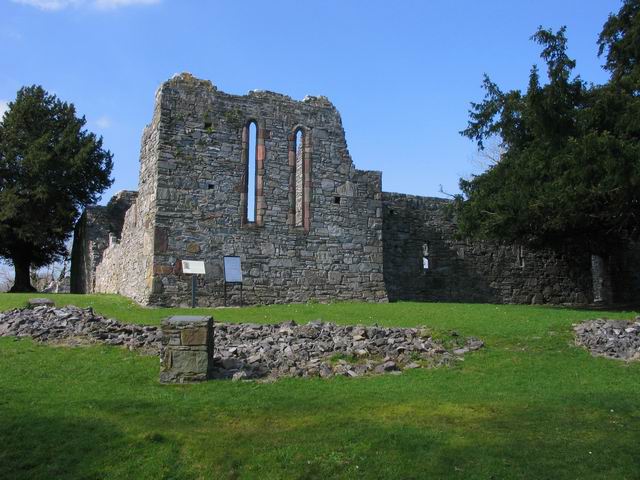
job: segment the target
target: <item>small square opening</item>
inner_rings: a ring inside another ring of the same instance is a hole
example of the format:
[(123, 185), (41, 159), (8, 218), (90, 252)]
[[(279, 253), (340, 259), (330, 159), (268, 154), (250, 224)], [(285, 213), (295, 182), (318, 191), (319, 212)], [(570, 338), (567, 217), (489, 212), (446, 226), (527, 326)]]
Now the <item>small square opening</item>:
[(204, 129), (207, 129), (205, 130), (211, 129), (212, 125), (213, 124), (209, 121), (205, 121), (204, 124)]
[(207, 187), (208, 190), (212, 190), (214, 189), (214, 185), (213, 183), (209, 183)]
[(334, 199), (334, 204), (340, 204), (341, 202), (341, 197), (339, 196), (335, 196)]

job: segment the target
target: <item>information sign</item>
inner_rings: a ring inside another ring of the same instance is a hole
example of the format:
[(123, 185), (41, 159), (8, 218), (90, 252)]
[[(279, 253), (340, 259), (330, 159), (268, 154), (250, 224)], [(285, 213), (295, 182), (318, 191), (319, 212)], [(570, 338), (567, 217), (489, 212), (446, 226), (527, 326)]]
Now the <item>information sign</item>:
[(183, 273), (188, 274), (205, 274), (205, 265), (204, 261), (186, 260), (182, 260), (182, 267)]
[(224, 275), (226, 283), (242, 283), (243, 279), (242, 277), (242, 273), (240, 257), (236, 256), (226, 256), (223, 258), (224, 262)]

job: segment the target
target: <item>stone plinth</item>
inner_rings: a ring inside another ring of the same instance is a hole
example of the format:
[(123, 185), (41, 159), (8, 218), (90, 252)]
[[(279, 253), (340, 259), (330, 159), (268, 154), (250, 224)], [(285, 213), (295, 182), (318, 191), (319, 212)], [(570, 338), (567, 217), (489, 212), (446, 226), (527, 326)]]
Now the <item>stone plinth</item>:
[(41, 306), (49, 307), (53, 307), (54, 305), (54, 301), (47, 298), (32, 298), (28, 300), (28, 304), (29, 308), (33, 308)]
[(213, 318), (208, 316), (173, 316), (162, 321), (162, 338), (163, 352), (161, 360), (160, 383), (185, 383), (205, 381), (211, 369), (213, 356)]

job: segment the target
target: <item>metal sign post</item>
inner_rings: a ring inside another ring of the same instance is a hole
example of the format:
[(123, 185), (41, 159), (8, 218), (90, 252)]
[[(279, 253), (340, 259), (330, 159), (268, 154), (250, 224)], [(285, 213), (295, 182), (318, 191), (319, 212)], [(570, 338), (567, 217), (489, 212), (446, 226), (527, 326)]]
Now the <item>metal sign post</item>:
[(236, 256), (223, 256), (224, 274), (224, 306), (227, 306), (227, 284), (240, 284), (240, 306), (242, 306), (243, 300), (243, 281), (240, 257)]
[(197, 282), (196, 275), (205, 275), (205, 266), (204, 261), (186, 260), (182, 260), (182, 269), (183, 273), (187, 274), (191, 274), (191, 295), (192, 297), (191, 308), (196, 308), (196, 296)]
[(192, 279), (191, 286), (191, 298), (192, 296), (191, 308), (195, 308), (196, 306), (196, 292), (197, 286), (196, 275), (192, 273), (191, 278)]

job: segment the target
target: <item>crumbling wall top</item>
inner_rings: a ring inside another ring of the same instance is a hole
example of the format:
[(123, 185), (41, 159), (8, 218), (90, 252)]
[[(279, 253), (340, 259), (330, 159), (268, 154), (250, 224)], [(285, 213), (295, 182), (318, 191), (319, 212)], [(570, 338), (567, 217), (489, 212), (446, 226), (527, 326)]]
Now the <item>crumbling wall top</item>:
[(196, 87), (201, 87), (214, 90), (214, 92), (218, 88), (209, 80), (200, 79), (194, 76), (188, 72), (183, 72), (179, 74), (174, 74), (170, 79), (163, 83), (163, 86), (168, 85), (187, 84)]
[(164, 82), (158, 90), (159, 93), (165, 88), (178, 88), (182, 86), (198, 89), (200, 88), (214, 92), (218, 92), (231, 97), (243, 98), (247, 97), (272, 101), (290, 103), (300, 103), (315, 107), (326, 108), (337, 110), (334, 104), (325, 96), (317, 96), (307, 95), (301, 100), (297, 100), (287, 95), (268, 90), (258, 89), (251, 90), (245, 95), (238, 95), (228, 94), (219, 90), (211, 81), (200, 79), (187, 72), (173, 75), (170, 79)]

